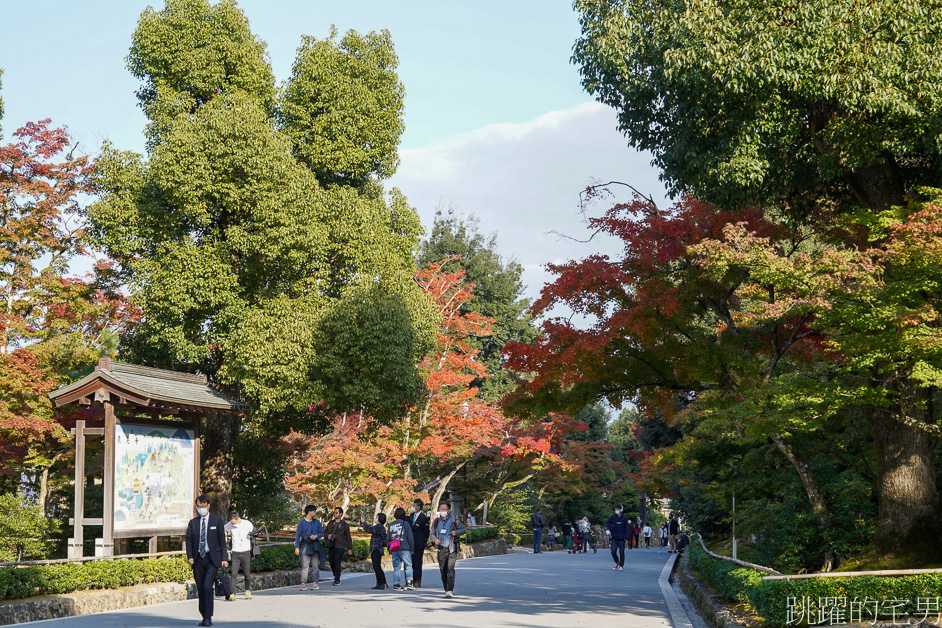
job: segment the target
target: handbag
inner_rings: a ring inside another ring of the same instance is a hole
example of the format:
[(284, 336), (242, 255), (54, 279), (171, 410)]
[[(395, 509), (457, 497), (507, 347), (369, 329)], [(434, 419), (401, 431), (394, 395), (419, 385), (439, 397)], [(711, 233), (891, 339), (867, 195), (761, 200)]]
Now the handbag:
[(400, 540), (399, 539), (395, 539), (389, 542), (389, 551), (391, 552), (395, 552), (400, 550), (401, 544)]
[(217, 572), (214, 584), (214, 592), (215, 596), (229, 597), (232, 593), (231, 580), (229, 574), (224, 572)]

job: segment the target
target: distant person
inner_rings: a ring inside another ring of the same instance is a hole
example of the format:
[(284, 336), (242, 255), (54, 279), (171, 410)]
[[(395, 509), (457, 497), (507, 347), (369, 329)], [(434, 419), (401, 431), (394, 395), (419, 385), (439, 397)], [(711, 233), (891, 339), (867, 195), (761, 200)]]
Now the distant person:
[(310, 575), (310, 590), (318, 590), (319, 568), (321, 557), (324, 551), (322, 544), (325, 534), (322, 524), (315, 516), (317, 508), (313, 505), (307, 505), (304, 510), (304, 517), (297, 523), (295, 545), (295, 554), (300, 557), (301, 565), (301, 581), (300, 592), (308, 589), (308, 575)]
[(625, 553), (625, 543), (629, 538), (629, 530), (630, 520), (623, 513), (623, 506), (618, 504), (615, 508), (615, 514), (607, 520), (606, 525), (611, 537), (611, 553), (615, 563), (613, 570), (624, 571)]
[(385, 525), (387, 518), (386, 513), (379, 513), (374, 516), (374, 525), (368, 525), (365, 518), (361, 519), (361, 525), (363, 530), (371, 534), (369, 551), (376, 581), (376, 585), (371, 589), (376, 590), (383, 590), (388, 589), (388, 586), (382, 564), (383, 555), (386, 545), (387, 535)]
[(198, 606), (202, 619), (198, 626), (213, 626), (212, 618), (214, 609), (214, 586), (218, 569), (228, 567), (228, 551), (224, 528), (225, 523), (221, 516), (209, 513), (209, 498), (205, 495), (201, 495), (196, 498), (197, 516), (190, 520), (185, 535), (185, 545), (188, 562), (192, 567), (199, 600)]
[(640, 519), (635, 519), (635, 545), (638, 549), (642, 547), (642, 527)]
[(562, 525), (562, 545), (568, 551), (566, 552), (572, 554), (573, 540), (573, 526), (569, 520)]
[(650, 543), (652, 531), (651, 527), (649, 525), (645, 524), (642, 530), (644, 543), (644, 548), (650, 548)]
[(660, 547), (663, 548), (667, 546), (668, 540), (667, 525), (665, 522), (659, 529)]
[(634, 521), (629, 519), (628, 525), (627, 538), (627, 549), (633, 549), (635, 541), (636, 533)]
[(469, 512), (468, 517), (468, 524), (472, 527), (477, 526), (476, 519), (473, 514)]
[(680, 531), (679, 522), (677, 520), (672, 512), (669, 517), (668, 526), (668, 539), (670, 547), (669, 553), (673, 553), (677, 551), (677, 537)]
[(333, 586), (339, 586), (341, 582), (342, 561), (345, 552), (352, 557), (353, 546), (349, 524), (343, 518), (343, 508), (337, 507), (333, 510), (333, 518), (327, 525), (325, 529), (328, 548), (328, 556), (332, 572), (334, 577)]
[(537, 507), (531, 516), (530, 521), (533, 532), (533, 553), (537, 554), (541, 553), (543, 531), (545, 526), (545, 521), (541, 513), (541, 509)]
[(677, 542), (678, 552), (682, 552), (690, 543), (689, 538), (687, 534), (682, 531), (678, 538)]
[(556, 538), (558, 534), (557, 528), (551, 524), (548, 529), (547, 534), (547, 549), (551, 551), (555, 549), (556, 542)]
[(424, 502), (420, 499), (415, 499), (413, 503), (411, 516), (409, 521), (412, 532), (414, 544), (412, 558), (413, 583), (415, 588), (421, 588), (423, 568), (426, 546), (427, 548), (430, 532), (430, 522), (429, 518), (423, 511)]
[(597, 553), (597, 548), (593, 540), (591, 525), (587, 516), (584, 516), (582, 520), (579, 521), (579, 527), (583, 540), (583, 553), (587, 553), (589, 546), (593, 549), (593, 553)]
[[(399, 506), (394, 513), (394, 521), (390, 524), (388, 536), (389, 540), (389, 548), (393, 558), (393, 568), (394, 590), (399, 591), (416, 589), (413, 582), (413, 565), (412, 560), (414, 545), (414, 539), (411, 527), (406, 519), (405, 509)], [(402, 578), (399, 577), (402, 570)]]
[(433, 523), (431, 533), (435, 545), (438, 549), (439, 566), (446, 598), (452, 598), (455, 584), (455, 569), (460, 543), (460, 536), (466, 533), (465, 527), (451, 513), (450, 505), (444, 502), (439, 505), (438, 516)]
[[(251, 580), (250, 565), (252, 557), (252, 540), (251, 536), (254, 530), (254, 526), (249, 520), (241, 518), (238, 512), (232, 510), (229, 517), (229, 523), (225, 523), (225, 531), (229, 533), (231, 541), (231, 573), (233, 580), (233, 588), (241, 566), (244, 576), (244, 583), (245, 599), (252, 599), (251, 590)], [(234, 599), (234, 593), (228, 597)]]

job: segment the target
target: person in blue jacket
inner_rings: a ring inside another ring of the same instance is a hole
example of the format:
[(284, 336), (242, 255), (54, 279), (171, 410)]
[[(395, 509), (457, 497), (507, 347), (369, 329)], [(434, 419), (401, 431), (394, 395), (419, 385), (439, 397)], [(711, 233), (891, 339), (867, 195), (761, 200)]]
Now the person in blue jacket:
[(608, 519), (606, 524), (611, 536), (611, 553), (615, 564), (612, 570), (624, 570), (625, 556), (625, 543), (629, 536), (629, 520), (623, 513), (623, 506), (619, 504), (615, 508), (615, 514)]
[(300, 590), (304, 592), (308, 587), (306, 583), (309, 570), (312, 578), (310, 589), (314, 590), (318, 589), (320, 555), (323, 551), (321, 543), (324, 537), (324, 530), (320, 521), (315, 517), (316, 507), (312, 505), (307, 505), (304, 510), (304, 517), (298, 523), (296, 531), (295, 552), (301, 559), (301, 583)]

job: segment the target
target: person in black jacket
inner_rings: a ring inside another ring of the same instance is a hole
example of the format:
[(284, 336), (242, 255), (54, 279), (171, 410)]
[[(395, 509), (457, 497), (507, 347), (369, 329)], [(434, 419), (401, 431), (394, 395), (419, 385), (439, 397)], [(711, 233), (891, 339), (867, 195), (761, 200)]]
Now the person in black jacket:
[(679, 523), (672, 512), (669, 517), (668, 528), (668, 537), (670, 548), (669, 553), (677, 552), (677, 539), (680, 532)]
[(228, 549), (224, 529), (225, 523), (221, 516), (209, 513), (209, 498), (201, 494), (196, 500), (197, 517), (190, 520), (185, 537), (185, 545), (188, 562), (192, 566), (199, 600), (199, 609), (202, 619), (198, 626), (213, 626), (212, 617), (214, 609), (214, 589), (215, 579), (219, 568), (228, 566)]
[(424, 502), (420, 499), (416, 499), (413, 503), (413, 511), (409, 519), (410, 526), (412, 531), (414, 543), (412, 558), (413, 582), (415, 588), (421, 588), (423, 560), (430, 533), (430, 522), (428, 517), (423, 511)]
[(615, 564), (612, 570), (619, 570), (624, 571), (625, 555), (625, 546), (626, 540), (630, 540), (629, 533), (630, 521), (623, 513), (623, 506), (618, 504), (615, 508), (615, 514), (607, 519), (606, 526), (609, 531), (611, 538), (611, 554)]
[(371, 589), (376, 590), (383, 590), (388, 589), (388, 585), (382, 565), (382, 559), (384, 551), (386, 547), (386, 530), (385, 526), (387, 519), (386, 513), (378, 513), (376, 516), (376, 523), (372, 526), (367, 525), (365, 518), (362, 518), (360, 523), (364, 531), (371, 533), (370, 546), (370, 553), (372, 564), (376, 578), (376, 585)]
[(344, 508), (336, 507), (333, 511), (333, 519), (324, 527), (329, 548), (328, 557), (334, 578), (333, 586), (339, 586), (341, 581), (342, 561), (345, 551), (350, 556), (354, 555), (352, 550), (353, 544), (349, 524), (343, 520)]
[(541, 513), (541, 510), (538, 506), (530, 518), (531, 526), (533, 530), (533, 553), (537, 554), (541, 553), (541, 546), (543, 531), (545, 525), (545, 521)]

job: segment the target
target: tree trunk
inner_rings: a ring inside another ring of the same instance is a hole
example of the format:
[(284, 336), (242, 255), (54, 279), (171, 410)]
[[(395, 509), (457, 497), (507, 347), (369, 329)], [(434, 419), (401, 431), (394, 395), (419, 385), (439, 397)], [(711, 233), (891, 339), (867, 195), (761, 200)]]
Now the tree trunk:
[(50, 468), (49, 466), (42, 468), (39, 475), (39, 484), (37, 500), (40, 511), (44, 516), (48, 516), (46, 509), (48, 490), (48, 480)]
[(926, 402), (929, 391), (913, 389), (908, 393), (901, 391), (900, 407), (893, 409), (875, 409), (870, 416), (877, 461), (876, 490), (879, 510), (877, 532), (873, 542), (876, 550), (882, 554), (913, 554), (913, 558), (923, 564), (938, 562), (942, 555), (940, 508), (933, 457), (933, 436), (923, 430), (900, 422), (900, 416), (928, 422), (927, 407), (918, 401)]
[(205, 419), (201, 445), (201, 490), (209, 497), (211, 511), (227, 519), (231, 500), (232, 482), (234, 471), (233, 454), (242, 423), (241, 417), (216, 415)]
[[(791, 444), (779, 434), (772, 434), (770, 438), (776, 446), (785, 456), (797, 471), (804, 487), (819, 528), (825, 541), (830, 544), (832, 524), (826, 502), (808, 464), (794, 449)], [(833, 570), (836, 566), (836, 557), (832, 547), (828, 547), (825, 553), (821, 571), (828, 572)]]
[(465, 464), (465, 462), (463, 462), (451, 471), (443, 478), (436, 491), (431, 504), (433, 510), (438, 508), (439, 505), (450, 481)]

